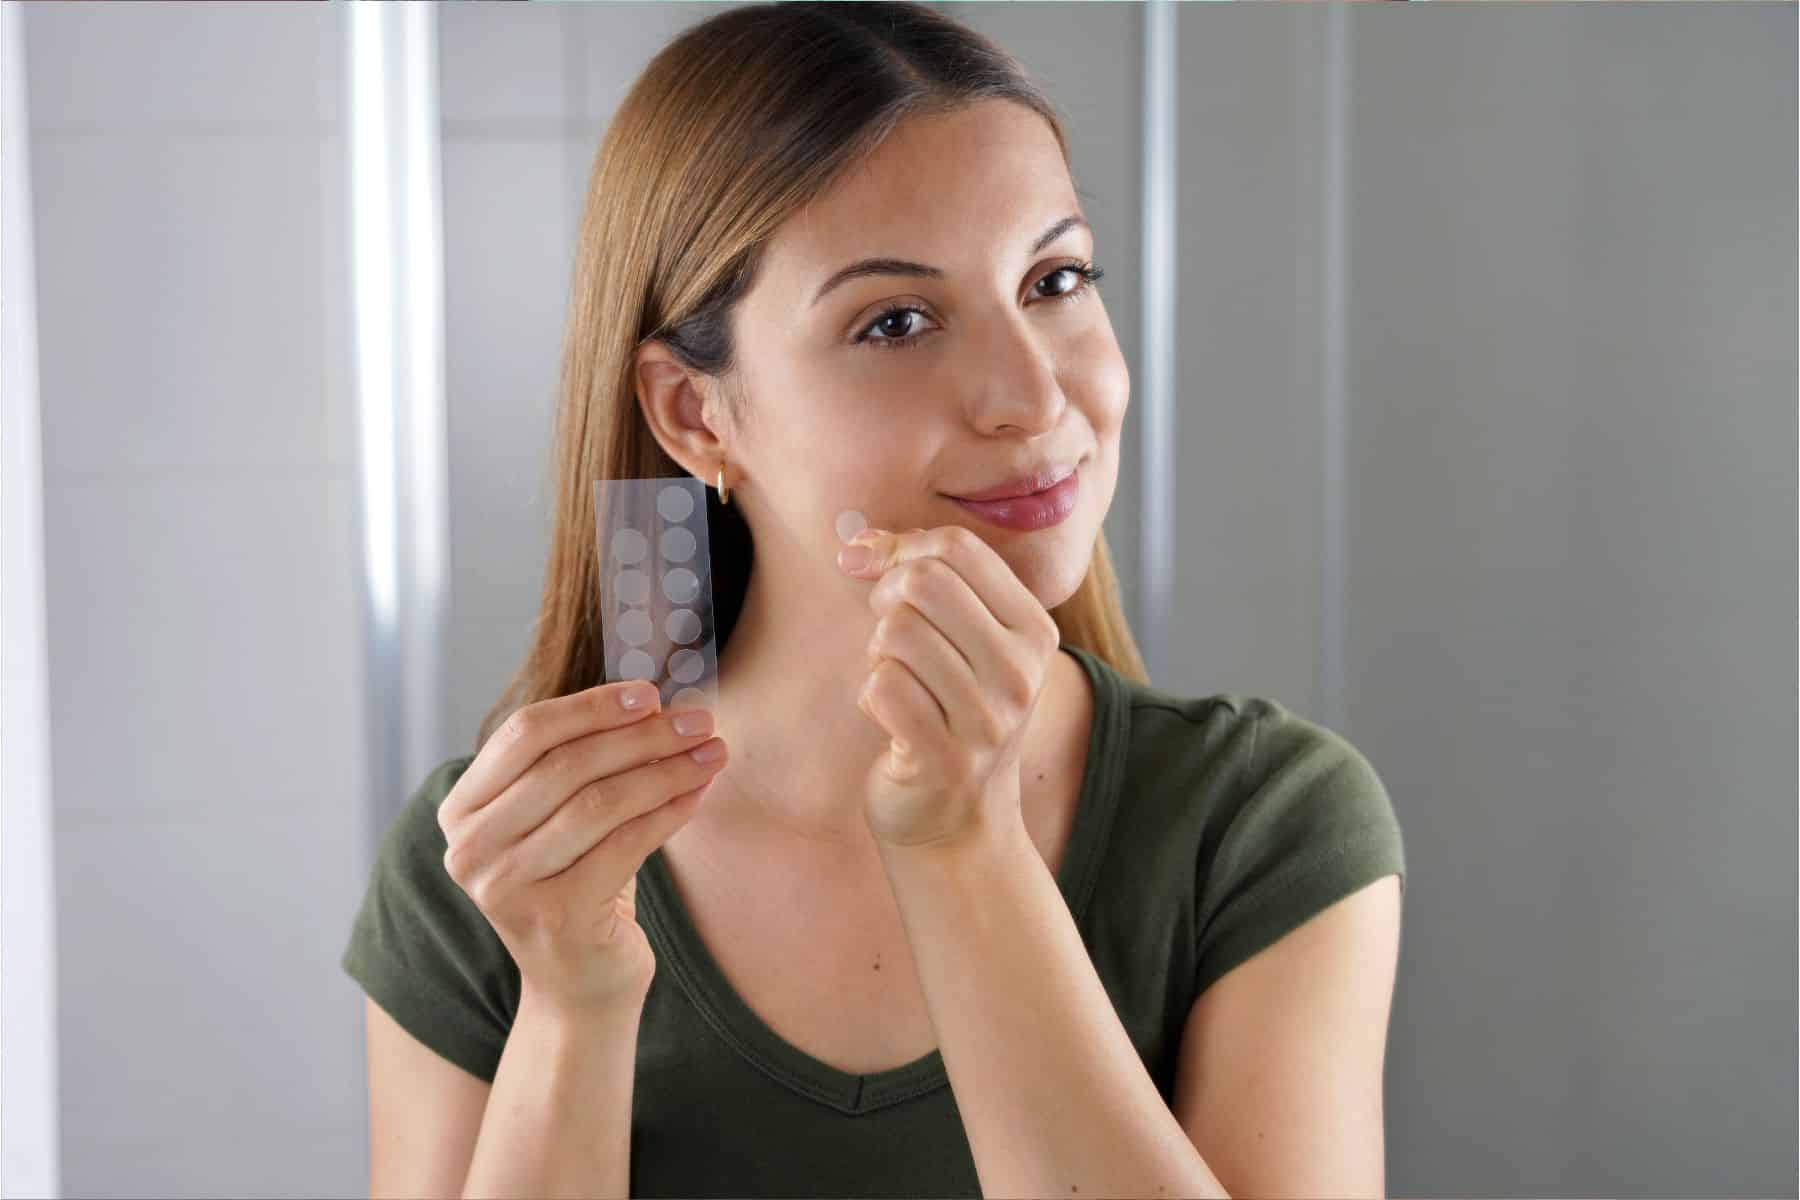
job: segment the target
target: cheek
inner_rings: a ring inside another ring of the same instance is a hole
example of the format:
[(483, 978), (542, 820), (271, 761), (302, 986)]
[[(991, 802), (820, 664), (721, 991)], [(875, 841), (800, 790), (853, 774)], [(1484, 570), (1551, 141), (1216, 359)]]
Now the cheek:
[(1119, 348), (1109, 321), (1096, 322), (1067, 361), (1076, 366), (1076, 374), (1064, 384), (1073, 401), (1087, 417), (1097, 436), (1102, 440), (1119, 432), (1129, 402), (1130, 378), (1126, 361)]

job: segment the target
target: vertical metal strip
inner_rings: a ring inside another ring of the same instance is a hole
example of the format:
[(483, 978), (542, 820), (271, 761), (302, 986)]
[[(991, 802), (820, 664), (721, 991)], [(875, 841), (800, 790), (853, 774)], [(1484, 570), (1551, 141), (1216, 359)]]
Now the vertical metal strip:
[(442, 732), (442, 648), (448, 554), (439, 111), (436, 70), (436, 11), (431, 4), (343, 5), (349, 63), (344, 145), (348, 148), (354, 362), (358, 436), (357, 514), (362, 546), (361, 590), (368, 708), (368, 810), (365, 850), (370, 851), (406, 796), (446, 753)]
[(1, 1031), (0, 1094), (6, 1097), (6, 1119), (0, 1122), (0, 1195), (61, 1196), (59, 1113), (55, 863), (44, 542), (44, 493), (37, 347), (35, 275), (25, 59), (24, 5), (0, 4), (0, 314), (0, 384), (6, 399), (0, 411), (0, 566), (4, 672), (0, 671), (3, 795), (0, 868), (6, 983)]
[(1322, 107), (1326, 175), (1320, 190), (1324, 231), (1322, 265), (1322, 412), (1318, 620), (1319, 656), (1316, 682), (1315, 719), (1342, 731), (1346, 717), (1346, 686), (1348, 449), (1347, 306), (1349, 257), (1348, 185), (1351, 46), (1348, 4), (1327, 6)]
[(1170, 663), (1170, 619), (1172, 586), (1175, 428), (1174, 375), (1176, 156), (1176, 7), (1167, 0), (1148, 0), (1143, 9), (1142, 295), (1141, 395), (1141, 488), (1140, 560), (1142, 577), (1142, 642), (1149, 676), (1167, 686)]

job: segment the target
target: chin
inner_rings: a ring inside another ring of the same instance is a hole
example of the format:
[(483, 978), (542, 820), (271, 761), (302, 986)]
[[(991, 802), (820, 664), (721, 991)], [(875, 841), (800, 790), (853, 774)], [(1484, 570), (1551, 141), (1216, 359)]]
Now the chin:
[(1054, 609), (1072, 597), (1084, 581), (1091, 566), (1096, 536), (1091, 531), (1084, 537), (1069, 536), (1057, 539), (1054, 544), (1031, 548), (1010, 564), (1021, 581), (1047, 610)]

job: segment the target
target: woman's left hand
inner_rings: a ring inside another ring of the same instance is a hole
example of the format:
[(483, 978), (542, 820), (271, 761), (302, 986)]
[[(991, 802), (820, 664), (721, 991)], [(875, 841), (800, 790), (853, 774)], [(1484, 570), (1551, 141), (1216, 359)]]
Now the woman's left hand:
[(1061, 638), (1055, 620), (992, 547), (967, 527), (948, 525), (902, 533), (865, 529), (849, 545), (869, 545), (874, 553), (867, 567), (845, 571), (855, 577), (878, 580), (868, 599), (879, 618), (867, 648), (871, 667), (857, 706), (891, 736), (889, 747), (872, 765), (863, 807), (868, 826), (878, 841), (888, 847), (951, 846), (1006, 831), (1021, 819), (1019, 768), (1023, 732), (1041, 694)]

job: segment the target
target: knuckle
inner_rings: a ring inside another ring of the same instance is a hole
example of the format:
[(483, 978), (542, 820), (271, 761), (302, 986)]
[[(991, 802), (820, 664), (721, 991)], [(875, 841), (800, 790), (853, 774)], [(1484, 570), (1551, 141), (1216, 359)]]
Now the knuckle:
[(443, 857), (443, 864), (446, 874), (453, 880), (460, 882), (464, 860), (464, 851), (460, 844), (452, 842), (448, 847)]
[(581, 813), (590, 818), (600, 819), (605, 817), (610, 807), (608, 791), (603, 785), (603, 781), (594, 781), (583, 787), (579, 793)]
[(509, 745), (523, 743), (536, 730), (537, 720), (530, 707), (515, 710), (506, 720), (501, 727), (501, 735)]
[(642, 831), (644, 823), (633, 818), (626, 818), (608, 831), (605, 839), (616, 847), (628, 850), (633, 850)]
[(554, 747), (541, 757), (540, 762), (541, 769), (551, 778), (562, 778), (572, 770), (578, 754), (575, 742), (565, 742)]
[(946, 528), (945, 534), (948, 545), (954, 549), (964, 551), (972, 550), (975, 544), (979, 543), (981, 539), (971, 530), (964, 526), (958, 525), (953, 525)]
[(487, 899), (494, 900), (504, 896), (511, 888), (516, 869), (516, 864), (510, 855), (501, 855), (494, 860), (478, 881)]
[(495, 896), (494, 881), (491, 875), (484, 874), (464, 884), (464, 890), (477, 907), (485, 911), (492, 908)]
[(903, 566), (896, 587), (896, 592), (901, 599), (909, 603), (916, 604), (922, 601), (929, 584), (926, 574), (930, 569), (923, 564), (936, 560), (916, 560)]

